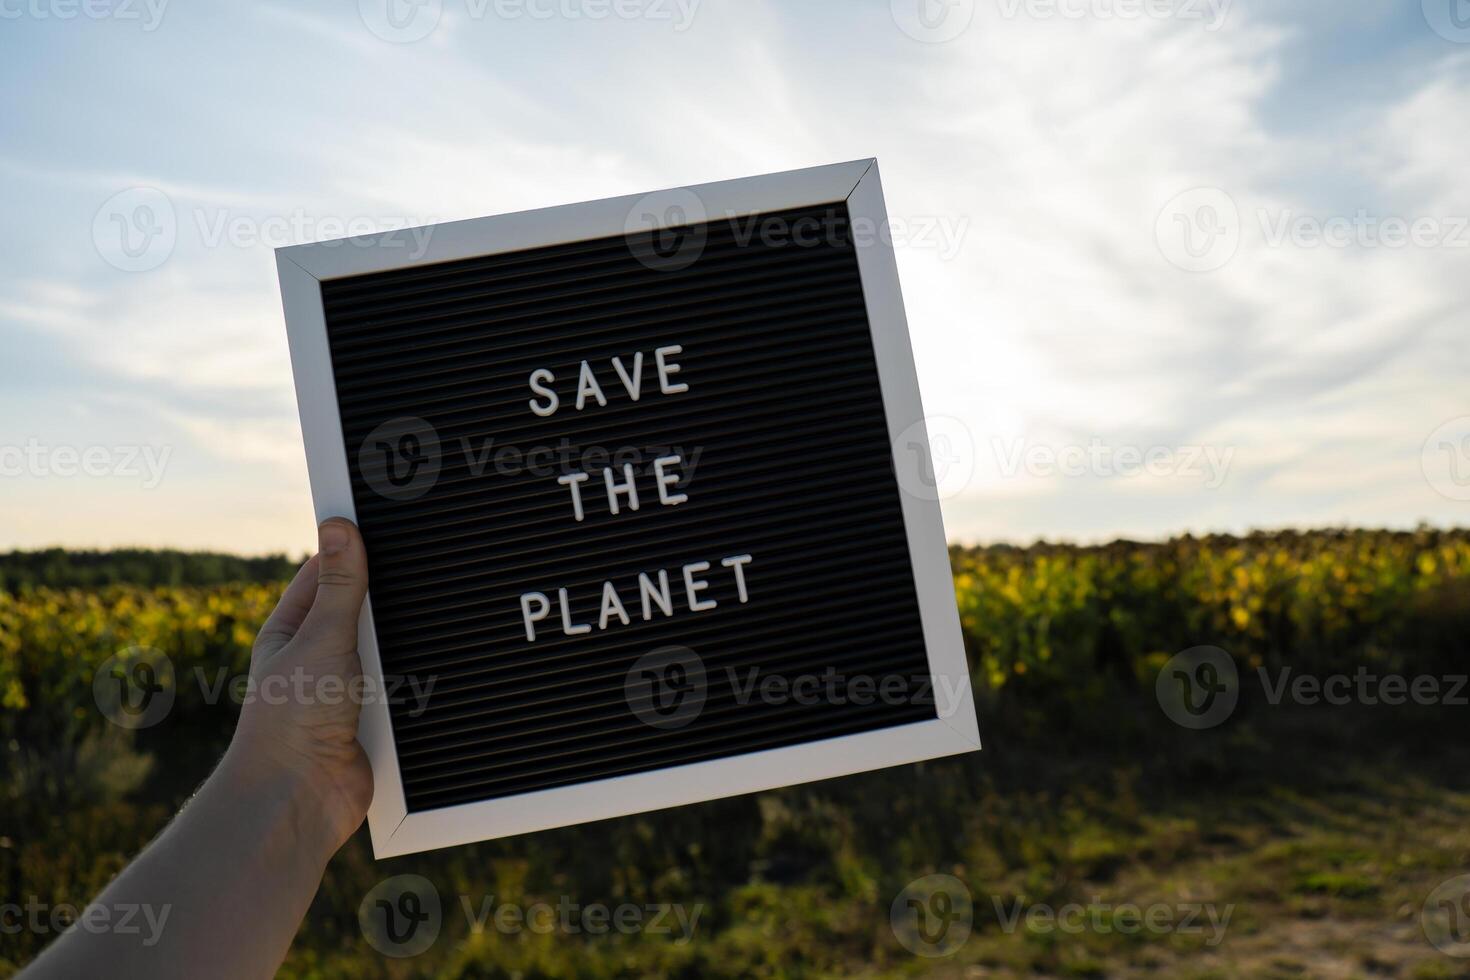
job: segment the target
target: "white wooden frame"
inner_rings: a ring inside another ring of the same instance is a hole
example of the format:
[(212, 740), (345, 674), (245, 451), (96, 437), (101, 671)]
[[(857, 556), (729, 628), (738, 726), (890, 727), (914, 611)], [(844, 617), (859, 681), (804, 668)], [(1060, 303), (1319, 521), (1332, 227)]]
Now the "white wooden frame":
[[(375, 791), (368, 817), (375, 855), (381, 858), (726, 797), (977, 750), (980, 742), (938, 500), (901, 489), (902, 506), (932, 681), (942, 709), (937, 719), (797, 745), (411, 814), (407, 813), (387, 704), (379, 697), (363, 707), (358, 735), (374, 767)], [(406, 232), (281, 248), (276, 256), (312, 492), (318, 521), (334, 516), (356, 517), (323, 315), (320, 284), (323, 280), (623, 234), (634, 210), (656, 200), (697, 200), (710, 220), (846, 200), (856, 230), (888, 228), (877, 160), (868, 159), (777, 174), (436, 225), (418, 255), (405, 255)], [(918, 458), (895, 445), (900, 435), (928, 444), (894, 255), (887, 234), (854, 235), (900, 487), (923, 487)], [(362, 611), (359, 647), (365, 674), (381, 683), (383, 675), (370, 600)]]

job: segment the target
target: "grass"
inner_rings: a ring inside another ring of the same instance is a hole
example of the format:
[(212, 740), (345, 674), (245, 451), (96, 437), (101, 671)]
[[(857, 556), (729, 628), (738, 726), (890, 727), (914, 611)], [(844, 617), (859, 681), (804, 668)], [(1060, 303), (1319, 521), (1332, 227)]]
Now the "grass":
[[(937, 976), (1038, 977), (1266, 977), (1466, 976), (1470, 962), (1447, 958), (1425, 940), (1420, 923), (1420, 908), (1437, 883), (1470, 868), (1470, 792), (1448, 789), (1421, 775), (1399, 775), (1372, 763), (1334, 778), (1335, 787), (1312, 785), (1305, 792), (1282, 785), (1249, 799), (1233, 793), (1206, 793), (1140, 808), (1140, 798), (1126, 791), (1108, 800), (1085, 798), (1084, 810), (1064, 820), (1065, 831), (1045, 829), (1055, 811), (1041, 796), (1013, 799), (1011, 819), (1032, 817), (1025, 864), (1018, 866), (976, 844), (976, 860), (962, 869), (976, 901), (976, 931), (952, 961), (933, 964), (923, 971)], [(1017, 901), (1059, 908), (1074, 904), (1086, 911), (1088, 928), (1070, 935), (1043, 918), (1036, 929), (1023, 916), (1007, 929)], [(1124, 905), (1159, 909), (1159, 923), (1184, 924), (1198, 905), (1209, 907), (1184, 928), (1119, 932), (1117, 911)]]

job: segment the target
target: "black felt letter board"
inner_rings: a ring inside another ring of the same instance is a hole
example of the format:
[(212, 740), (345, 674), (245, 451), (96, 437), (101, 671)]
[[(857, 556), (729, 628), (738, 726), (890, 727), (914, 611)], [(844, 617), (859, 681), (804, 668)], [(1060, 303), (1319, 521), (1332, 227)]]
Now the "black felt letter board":
[[(391, 712), (408, 810), (416, 812), (936, 718), (932, 698), (828, 698), (832, 678), (902, 678), (911, 687), (929, 673), (861, 280), (844, 203), (685, 228), (683, 238), (615, 237), (325, 281), (323, 303), (356, 509), (369, 551), (372, 600), (384, 672), (398, 687)], [(698, 713), (670, 725), (649, 724), (627, 699), (629, 670), (652, 651), (691, 650), (704, 670)], [(827, 676), (818, 697), (762, 696), (763, 681)], [(667, 571), (673, 614), (640, 604), (640, 572), (656, 584)], [(640, 507), (623, 491), (611, 513), (604, 468), (621, 484), (630, 465)], [(760, 221), (793, 228), (804, 219), (825, 229), (816, 236), (765, 235)], [(627, 613), (600, 624), (607, 581)], [(693, 604), (685, 590), (684, 566), (703, 562)], [(577, 521), (568, 475), (578, 473), (583, 516)], [(663, 502), (654, 461), (679, 456), (679, 466), (664, 465)], [(606, 405), (582, 382), (584, 360)]]

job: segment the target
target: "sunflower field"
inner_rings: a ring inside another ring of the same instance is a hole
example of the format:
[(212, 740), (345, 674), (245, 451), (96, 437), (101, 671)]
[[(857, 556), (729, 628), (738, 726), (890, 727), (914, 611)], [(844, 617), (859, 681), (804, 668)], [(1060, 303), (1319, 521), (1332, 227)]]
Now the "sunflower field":
[[(1402, 914), (1428, 880), (1470, 865), (1457, 745), (1443, 735), (1463, 730), (1451, 704), (1421, 709), (1271, 710), (1254, 675), (1359, 672), (1450, 677), (1470, 671), (1470, 532), (1423, 528), (1410, 532), (1341, 530), (1179, 538), (1162, 543), (951, 548), (954, 580), (986, 750), (967, 757), (376, 863), (362, 832), (335, 859), (282, 975), (302, 977), (683, 976), (1121, 975), (1205, 963), (1201, 976), (1254, 975), (1257, 954), (1275, 963), (1271, 935), (1285, 921), (1380, 922)], [(0, 901), (83, 905), (168, 821), (229, 743), (254, 635), (278, 598), (291, 564), (282, 559), (82, 555), (0, 555)], [(1057, 901), (1086, 892), (1179, 889), (1180, 884), (1242, 903), (1232, 940), (1209, 949), (1178, 936), (1139, 944), (1008, 931), (983, 895)], [(686, 904), (703, 912), (693, 937), (496, 935), (477, 930), (470, 909), (486, 894), (506, 901), (573, 896), (582, 901)], [(403, 961), (382, 957), (363, 941), (357, 904), (384, 877), (409, 872), (429, 877), (446, 897), (444, 933), (429, 952)], [(1161, 667), (1180, 651), (1204, 645), (1224, 649), (1241, 671), (1242, 710), (1212, 732), (1186, 733), (1165, 719), (1153, 697)], [(911, 879), (938, 871), (963, 877), (976, 895), (974, 937), (957, 954), (935, 959), (912, 956), (889, 929), (889, 905)], [(97, 705), (106, 665), (142, 649), (162, 655), (173, 706), (161, 724), (132, 730), (115, 725)], [(1444, 818), (1452, 844), (1386, 840), (1395, 810)], [(0, 929), (0, 976), (20, 968), (53, 938), (42, 931)], [(1435, 949), (1349, 951), (1351, 970), (1386, 956), (1423, 976), (1439, 976)], [(1372, 803), (1374, 817), (1357, 826), (1347, 816)]]

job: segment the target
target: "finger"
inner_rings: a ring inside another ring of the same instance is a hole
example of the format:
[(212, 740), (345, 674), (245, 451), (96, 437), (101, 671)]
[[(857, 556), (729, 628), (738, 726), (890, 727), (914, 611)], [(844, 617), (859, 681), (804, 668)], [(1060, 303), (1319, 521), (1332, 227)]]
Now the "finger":
[(332, 518), (319, 525), (319, 561), (316, 588), (311, 607), (302, 623), (298, 634), (313, 641), (321, 640), (346, 649), (355, 649), (358, 618), (367, 589), (367, 567), (364, 544), (356, 526), (344, 518)]
[(279, 651), (298, 631), (311, 607), (317, 585), (319, 558), (315, 555), (303, 564), (285, 590), (275, 608), (258, 633), (255, 650), (258, 654), (268, 657)]

